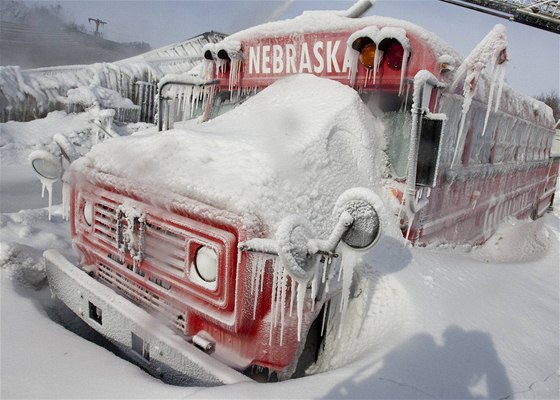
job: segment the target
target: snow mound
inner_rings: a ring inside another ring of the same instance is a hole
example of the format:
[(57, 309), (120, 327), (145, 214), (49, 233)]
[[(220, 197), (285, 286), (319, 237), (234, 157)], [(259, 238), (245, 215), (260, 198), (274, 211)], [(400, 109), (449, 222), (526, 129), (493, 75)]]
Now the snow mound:
[(42, 252), (53, 247), (63, 252), (68, 257), (75, 258), (68, 239), (70, 235), (68, 223), (63, 220), (60, 213), (61, 207), (55, 207), (53, 222), (48, 220), (49, 213), (47, 209), (23, 210), (13, 214), (0, 214), (0, 227), (2, 231), (0, 246), (0, 270), (5, 271), (6, 276), (24, 286), (37, 287), (46, 282), (45, 266)]
[[(542, 218), (536, 221), (523, 221), (510, 218), (500, 225), (492, 237), (482, 245), (474, 249), (472, 254), (479, 259), (491, 263), (501, 263), (524, 262), (537, 260), (545, 254), (551, 246), (553, 240), (559, 240), (545, 225)], [(550, 216), (546, 216), (550, 218), (556, 219), (556, 224), (560, 221), (558, 217)]]
[(82, 86), (68, 90), (68, 93), (66, 101), (69, 104), (79, 104), (86, 108), (93, 106), (96, 106), (102, 108), (139, 108), (129, 98), (124, 98), (117, 92), (113, 90), (92, 84), (88, 86)]
[(198, 126), (135, 137), (132, 143), (128, 137), (97, 145), (76, 168), (93, 167), (102, 172), (125, 178), (133, 185), (151, 186), (155, 196), (159, 190), (169, 190), (205, 203), (243, 215), (256, 214), (269, 226), (271, 232), (276, 230), (280, 221), (288, 215), (300, 214), (307, 218), (321, 237), (327, 236), (335, 220), (328, 218), (337, 198), (344, 190), (358, 186), (375, 188), (386, 170), (384, 127), (366, 108), (356, 91), (337, 82), (308, 75), (294, 75), (277, 82), (228, 113)]

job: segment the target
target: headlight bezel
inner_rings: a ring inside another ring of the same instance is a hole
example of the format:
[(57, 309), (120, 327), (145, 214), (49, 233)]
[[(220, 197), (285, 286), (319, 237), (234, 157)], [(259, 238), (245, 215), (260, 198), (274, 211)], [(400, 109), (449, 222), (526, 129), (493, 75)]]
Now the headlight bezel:
[(83, 220), (88, 227), (90, 227), (93, 225), (94, 217), (94, 213), (93, 204), (90, 200), (86, 199), (84, 199), (82, 204), (81, 205), (81, 215)]
[(192, 259), (190, 263), (189, 275), (191, 280), (206, 289), (212, 290), (216, 290), (218, 286), (220, 263), (219, 251), (215, 247), (205, 243), (197, 243), (196, 247), (192, 253)]

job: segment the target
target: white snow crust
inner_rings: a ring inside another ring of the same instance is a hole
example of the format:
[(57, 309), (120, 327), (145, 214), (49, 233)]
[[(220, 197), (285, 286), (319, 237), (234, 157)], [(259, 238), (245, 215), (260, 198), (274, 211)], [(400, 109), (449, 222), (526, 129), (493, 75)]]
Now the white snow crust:
[(75, 103), (84, 106), (85, 108), (94, 106), (107, 109), (108, 108), (139, 108), (130, 99), (124, 98), (117, 92), (113, 90), (94, 85), (91, 85), (86, 87), (82, 86), (74, 89), (70, 89), (65, 100), (68, 104)]
[(292, 214), (301, 214), (308, 219), (321, 238), (329, 235), (332, 221), (328, 218), (338, 195), (347, 189), (356, 186), (379, 187), (379, 179), (385, 174), (386, 161), (382, 151), (385, 147), (382, 124), (372, 116), (354, 90), (336, 82), (309, 75), (291, 76), (274, 84), (235, 109), (215, 119), (187, 130), (179, 129), (135, 138), (133, 142), (126, 138), (115, 140), (96, 146), (75, 168), (94, 167), (100, 171), (129, 179), (131, 185), (141, 184), (152, 187), (154, 195), (162, 188), (241, 215), (256, 214), (274, 232), (283, 218)]

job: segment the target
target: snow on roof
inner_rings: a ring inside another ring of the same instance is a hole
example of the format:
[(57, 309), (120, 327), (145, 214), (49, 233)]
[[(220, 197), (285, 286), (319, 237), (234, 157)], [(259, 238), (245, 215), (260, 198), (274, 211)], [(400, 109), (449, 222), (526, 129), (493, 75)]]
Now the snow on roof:
[[(292, 19), (267, 23), (247, 29), (227, 37), (222, 43), (215, 45), (219, 47), (230, 41), (246, 41), (310, 33), (343, 31), (356, 32), (366, 29), (383, 28), (390, 28), (392, 33), (404, 31), (415, 36), (426, 43), (433, 49), (436, 59), (442, 60), (453, 60), (456, 67), (460, 66), (464, 60), (468, 61), (462, 66), (467, 69), (469, 58), (478, 55), (480, 44), (466, 59), (462, 56), (450, 45), (437, 35), (411, 22), (392, 18), (375, 16), (360, 18), (347, 18), (339, 11), (306, 11), (301, 15)], [(498, 103), (506, 111), (514, 115), (522, 116), (544, 126), (552, 126), (553, 122), (551, 110), (544, 104), (530, 97), (517, 92), (506, 83), (498, 94), (504, 96), (504, 101)], [(492, 78), (485, 68), (481, 73), (482, 79), (474, 95), (478, 100), (487, 102), (490, 90)], [(400, 32), (401, 43), (406, 43)], [(460, 74), (463, 70), (456, 72)], [(480, 43), (485, 44), (484, 40)]]
[(228, 113), (188, 130), (178, 129), (160, 133), (111, 140), (96, 146), (78, 166), (93, 167), (100, 171), (125, 178), (133, 185), (140, 184), (153, 187), (154, 194), (163, 189), (242, 215), (257, 215), (273, 232), (284, 217), (293, 214), (303, 214), (323, 237), (329, 233), (331, 221), (329, 217), (338, 196), (346, 189), (358, 186), (374, 187), (376, 180), (384, 174), (386, 161), (380, 149), (385, 149), (383, 126), (366, 108), (356, 91), (337, 82), (308, 75), (294, 75), (277, 82)]
[(351, 31), (356, 31), (369, 26), (401, 28), (427, 42), (434, 50), (437, 56), (448, 54), (459, 60), (462, 58), (455, 49), (435, 34), (417, 25), (407, 21), (386, 17), (375, 16), (359, 18), (350, 18), (346, 17), (338, 11), (306, 11), (301, 15), (292, 19), (272, 22), (252, 27), (229, 36), (223, 42), (233, 41), (244, 41), (264, 38), (322, 32)]

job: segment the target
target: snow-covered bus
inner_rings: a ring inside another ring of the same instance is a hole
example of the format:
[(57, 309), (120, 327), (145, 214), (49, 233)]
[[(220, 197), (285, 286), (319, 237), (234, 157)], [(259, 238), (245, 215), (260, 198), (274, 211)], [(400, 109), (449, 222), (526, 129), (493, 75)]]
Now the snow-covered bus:
[(362, 0), (347, 12), (307, 12), (296, 18), (253, 27), (204, 48), (205, 62), (194, 72), (165, 77), (159, 84), (159, 130), (112, 140), (94, 147), (86, 156), (73, 163), (66, 175), (73, 241), (82, 261), (76, 267), (55, 251), (45, 253), (50, 284), (54, 293), (93, 327), (130, 351), (143, 367), (165, 377), (188, 376), (191, 382), (238, 382), (245, 378), (239, 372), (260, 368), (275, 372), (280, 379), (300, 375), (318, 355), (323, 328), (344, 323), (343, 313), (350, 299), (354, 265), (362, 254), (375, 245), (380, 235), (395, 235), (416, 245), (444, 243), (474, 245), (485, 242), (504, 218), (539, 218), (552, 202), (559, 165), (549, 154), (555, 133), (552, 112), (545, 104), (517, 93), (503, 83), (507, 56), (506, 28), (497, 25), (465, 59), (437, 36), (415, 25), (399, 20), (377, 17), (359, 17), (371, 2)]

